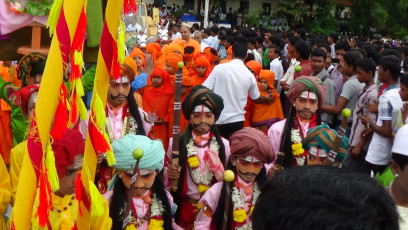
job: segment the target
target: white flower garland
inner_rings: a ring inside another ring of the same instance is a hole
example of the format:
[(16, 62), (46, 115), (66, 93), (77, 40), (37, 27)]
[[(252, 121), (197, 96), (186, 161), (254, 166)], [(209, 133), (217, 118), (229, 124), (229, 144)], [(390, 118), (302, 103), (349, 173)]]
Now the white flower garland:
[(291, 132), (291, 139), (292, 143), (301, 143), (302, 141), (301, 135), (300, 134), (300, 130), (298, 129), (292, 129)]
[[(162, 202), (157, 198), (156, 194), (153, 194), (152, 203), (151, 201), (150, 208), (150, 213), (149, 220), (150, 218), (150, 223), (152, 223), (152, 221), (156, 220), (160, 221), (162, 220), (162, 216), (164, 212), (164, 208)], [(136, 214), (130, 213), (129, 214), (129, 223), (133, 224), (136, 228), (141, 226), (146, 220), (144, 218), (140, 218), (133, 216)], [(162, 222), (158, 223), (162, 225)], [(139, 221), (137, 220), (140, 219)]]
[(162, 215), (164, 212), (164, 208), (162, 204), (162, 201), (157, 198), (156, 194), (153, 194), (153, 197), (151, 205), (151, 216), (162, 216)]
[[(239, 189), (235, 186), (234, 185), (232, 193), (231, 198), (233, 202), (233, 211), (240, 210), (244, 210), (245, 212), (245, 197), (243, 193), (239, 191)], [(252, 211), (259, 196), (261, 192), (256, 182), (253, 187), (252, 205), (250, 209), (250, 214), (252, 214)], [(245, 223), (245, 224), (238, 227), (235, 229), (242, 230), (252, 230), (252, 221), (249, 221)], [(248, 220), (248, 218), (245, 218), (245, 220), (241, 222), (241, 223)]]
[[(190, 167), (192, 173), (191, 173), (193, 181), (198, 185), (204, 185), (210, 187), (211, 183), (211, 181), (214, 175), (211, 171), (206, 168), (205, 163), (204, 165), (205, 170), (201, 170), (201, 167), (192, 168)], [(189, 143), (186, 145), (187, 151), (187, 156), (188, 158), (197, 157), (197, 159), (199, 159), (197, 154), (198, 152), (197, 147), (194, 146), (194, 140), (195, 139), (191, 138)], [(210, 144), (210, 148), (209, 149), (217, 153), (218, 156), (219, 145), (217, 142), (215, 137), (212, 137)]]

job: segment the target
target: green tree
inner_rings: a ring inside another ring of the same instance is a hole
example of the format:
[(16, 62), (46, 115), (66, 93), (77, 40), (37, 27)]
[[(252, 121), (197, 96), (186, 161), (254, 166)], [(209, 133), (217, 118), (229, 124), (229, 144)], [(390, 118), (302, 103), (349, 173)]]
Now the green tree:
[(317, 34), (320, 35), (326, 35), (337, 30), (338, 26), (338, 22), (335, 18), (332, 13), (332, 11), (334, 11), (336, 5), (332, 3), (327, 3), (325, 0), (324, 2), (320, 2), (314, 3), (317, 5), (316, 12), (312, 11), (311, 14), (316, 16), (315, 17), (314, 19), (309, 19), (309, 20), (306, 24), (306, 29), (311, 33)]
[(293, 27), (296, 25), (304, 23), (306, 18), (310, 15), (310, 7), (307, 6), (304, 0), (279, 0), (278, 4), (276, 8), (276, 14), (280, 17), (285, 18), (287, 19), (289, 24)]

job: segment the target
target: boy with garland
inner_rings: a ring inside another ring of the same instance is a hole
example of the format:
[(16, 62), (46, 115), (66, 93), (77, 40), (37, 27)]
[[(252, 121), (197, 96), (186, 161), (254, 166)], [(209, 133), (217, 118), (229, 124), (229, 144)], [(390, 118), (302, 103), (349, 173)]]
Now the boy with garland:
[(179, 207), (176, 217), (177, 223), (185, 229), (192, 229), (198, 212), (197, 203), (205, 192), (217, 181), (222, 180), (222, 174), (229, 158), (230, 153), (229, 142), (220, 136), (214, 124), (220, 115), (223, 108), (223, 101), (221, 97), (203, 86), (195, 86), (189, 95), (187, 95), (182, 104), (182, 111), (184, 115), (190, 122), (180, 136), (179, 163), (180, 167), (176, 167), (171, 164), (172, 158), (171, 152), (172, 148), (172, 139), (170, 139), (169, 150), (167, 153), (168, 163), (167, 168), (166, 187), (171, 187), (173, 181), (178, 181), (178, 188), (173, 195)]
[(136, 161), (133, 157), (133, 152), (136, 150), (143, 151), (143, 156), (139, 161), (138, 175), (135, 182), (132, 197), (132, 202), (129, 217), (129, 222), (126, 229), (141, 230), (153, 229), (158, 230), (163, 229), (167, 230), (174, 229), (182, 229), (175, 224), (172, 216), (175, 211), (176, 207), (173, 203), (173, 199), (169, 192), (165, 189), (162, 179), (162, 171), (164, 163), (164, 157), (165, 153), (161, 141), (157, 140), (152, 140), (145, 136), (141, 135), (128, 134), (122, 138), (114, 141), (112, 144), (112, 148), (115, 155), (116, 162), (113, 166), (117, 171), (109, 186), (111, 190), (103, 195), (110, 202), (110, 216), (112, 219), (112, 230), (121, 230), (123, 225), (123, 218), (126, 207), (127, 198), (132, 180), (133, 172)]
[[(246, 127), (241, 130), (236, 132), (230, 137), (231, 151), (231, 157), (228, 165), (228, 169), (233, 170), (235, 174), (234, 182), (231, 185), (229, 193), (232, 197), (227, 197), (227, 182), (220, 182), (213, 185), (204, 195), (198, 203), (203, 207), (200, 211), (195, 222), (195, 229), (200, 230), (215, 229), (219, 230), (223, 229), (223, 222), (226, 221), (227, 225), (226, 229), (252, 229), (252, 213), (255, 204), (260, 194), (260, 188), (267, 180), (264, 164), (272, 162), (275, 157), (273, 148), (266, 135), (262, 132), (254, 128)], [(225, 199), (230, 199), (230, 205), (227, 218), (224, 216), (225, 204)]]
[[(77, 178), (82, 169), (84, 148), (85, 146), (81, 133), (75, 130), (68, 129), (63, 135), (61, 139), (54, 139), (54, 140), (51, 146), (55, 157), (55, 165), (59, 180), (59, 189), (52, 194), (52, 206), (49, 212), (49, 217), (46, 226), (42, 228), (39, 225), (37, 210), (38, 205), (42, 195), (40, 190), (38, 190), (34, 205), (31, 223), (32, 223), (32, 229), (43, 229), (51, 230), (66, 229), (77, 229), (76, 222), (81, 213), (76, 195), (76, 189), (82, 189), (77, 187)], [(102, 207), (97, 207), (103, 210), (103, 215), (99, 216), (91, 216), (89, 225), (89, 229), (101, 230), (102, 229), (110, 229), (112, 221), (109, 217), (108, 203), (102, 197)], [(13, 213), (13, 215), (18, 215), (18, 213)]]
[[(283, 161), (281, 166), (285, 167), (289, 167), (294, 165), (301, 166), (305, 164), (307, 153), (302, 147), (302, 142), (310, 127), (311, 128), (321, 124), (319, 108), (324, 104), (326, 93), (325, 87), (320, 79), (316, 77), (309, 77), (303, 76), (298, 78), (292, 83), (287, 96), (289, 101), (292, 105), (289, 114), (288, 118), (273, 124), (268, 131), (268, 135), (277, 156), (281, 151), (283, 154)], [(277, 170), (281, 167), (275, 164), (268, 172), (269, 176), (272, 176), (276, 170)]]

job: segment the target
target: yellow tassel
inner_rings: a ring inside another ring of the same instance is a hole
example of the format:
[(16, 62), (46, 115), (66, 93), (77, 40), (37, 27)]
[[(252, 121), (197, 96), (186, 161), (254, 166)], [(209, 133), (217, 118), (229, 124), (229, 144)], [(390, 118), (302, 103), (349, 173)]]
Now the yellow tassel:
[[(109, 166), (111, 166), (116, 163), (115, 157), (113, 152), (110, 147), (108, 151), (106, 153), (107, 161)], [(107, 132), (104, 132), (104, 136), (107, 143), (110, 145), (110, 140), (107, 134), (105, 133)]]
[(75, 63), (76, 65), (80, 66), (81, 70), (83, 68), (84, 64), (82, 52), (80, 52), (76, 50), (74, 51)]
[(91, 180), (88, 181), (89, 185), (89, 193), (91, 201), (91, 215), (94, 216), (101, 216), (104, 214), (104, 210), (102, 202), (102, 197), (95, 185)]
[(82, 82), (80, 78), (76, 79), (75, 80), (75, 88), (78, 96), (79, 95), (80, 97), (84, 96), (84, 91)]
[(133, 224), (129, 224), (126, 228), (126, 230), (137, 230), (137, 229)]
[(56, 168), (55, 164), (55, 160), (54, 153), (53, 151), (50, 143), (47, 144), (46, 153), (46, 160), (47, 174), (49, 181), (51, 189), (54, 192), (58, 190), (59, 190), (59, 179)]
[(95, 113), (96, 123), (100, 130), (104, 129), (104, 126), (106, 121), (105, 108), (100, 97), (98, 96), (96, 92), (94, 92), (95, 94), (94, 111)]
[(119, 31), (117, 44), (118, 50), (118, 60), (119, 64), (123, 64), (124, 63), (125, 55), (125, 26), (124, 22), (120, 19), (119, 18), (120, 22)]
[(86, 107), (82, 99), (80, 97), (78, 100), (79, 103), (77, 103), (80, 117), (80, 120), (86, 120), (88, 116), (88, 112)]
[(52, 36), (55, 30), (60, 13), (62, 8), (63, 0), (54, 0), (53, 4), (50, 11), (47, 22), (47, 28), (49, 28), (49, 33), (50, 37)]

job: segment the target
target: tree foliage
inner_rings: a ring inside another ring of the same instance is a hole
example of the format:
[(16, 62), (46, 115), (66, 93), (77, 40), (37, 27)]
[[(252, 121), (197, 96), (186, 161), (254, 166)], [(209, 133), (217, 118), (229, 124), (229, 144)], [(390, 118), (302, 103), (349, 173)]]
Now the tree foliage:
[(279, 17), (286, 18), (288, 21), (292, 26), (305, 23), (304, 22), (306, 17), (310, 15), (310, 10), (308, 6), (306, 4), (304, 0), (279, 0), (279, 2), (276, 8), (276, 12)]

